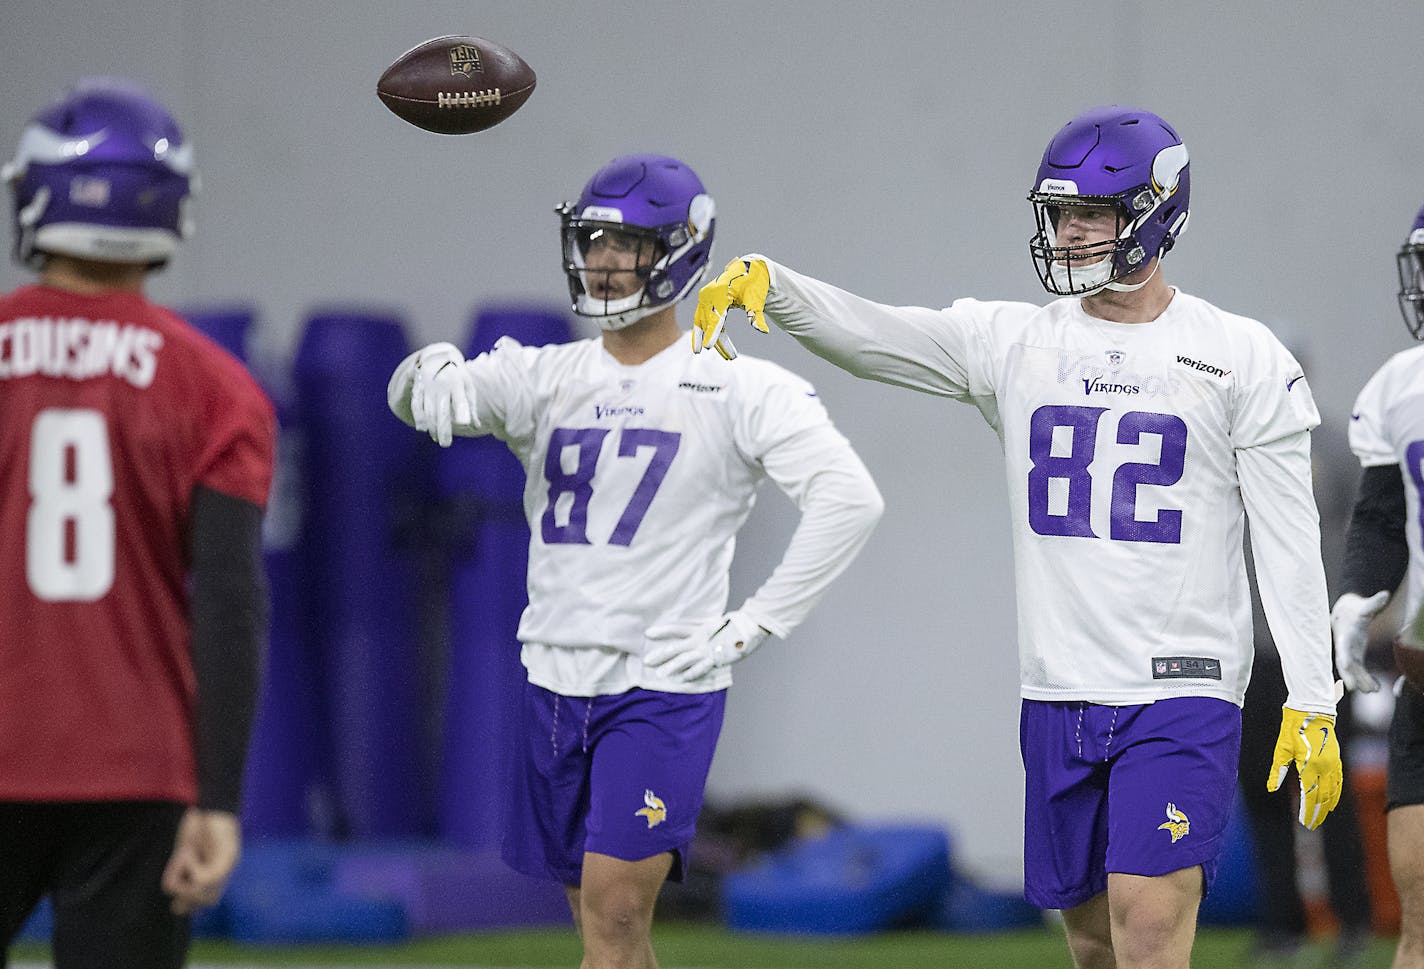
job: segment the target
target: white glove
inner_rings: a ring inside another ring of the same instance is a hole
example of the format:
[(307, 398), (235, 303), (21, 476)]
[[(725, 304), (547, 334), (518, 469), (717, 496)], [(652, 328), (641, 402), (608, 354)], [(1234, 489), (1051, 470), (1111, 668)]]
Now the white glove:
[(448, 447), (452, 441), (454, 424), (478, 427), (474, 409), (476, 393), (473, 377), (464, 366), (464, 358), (458, 349), (449, 343), (436, 343), (422, 349), (417, 355), (411, 398), (411, 412), (415, 428), (426, 432), (442, 447)]
[(1382, 611), (1390, 598), (1390, 591), (1384, 590), (1366, 598), (1354, 593), (1344, 593), (1337, 600), (1332, 609), (1330, 618), (1334, 642), (1335, 660), (1342, 681), (1349, 690), (1371, 694), (1380, 688), (1377, 680), (1366, 668), (1364, 658), (1369, 641), (1368, 628), (1372, 619)]
[(709, 623), (699, 624), (674, 623), (650, 627), (645, 635), (649, 646), (643, 657), (645, 666), (665, 677), (691, 683), (717, 668), (729, 666), (751, 654), (770, 636), (770, 632), (740, 612), (733, 612)]

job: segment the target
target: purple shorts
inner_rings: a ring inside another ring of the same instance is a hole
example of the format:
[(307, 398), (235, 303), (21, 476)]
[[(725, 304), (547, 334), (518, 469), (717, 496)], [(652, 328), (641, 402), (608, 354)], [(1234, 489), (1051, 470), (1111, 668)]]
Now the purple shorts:
[(682, 694), (634, 689), (610, 696), (568, 697), (525, 683), (522, 738), (515, 755), (511, 810), (507, 814), (502, 852), (505, 862), (522, 874), (579, 885), (585, 851), (636, 861), (671, 851), (675, 853), (670, 880), (680, 881), (703, 800), (705, 784), (722, 724), (726, 693)]
[(1204, 893), (1214, 880), (1222, 836), (1230, 816), (1235, 790), (1241, 731), (1240, 708), (1224, 699), (1182, 696), (1134, 706), (1108, 706), (1082, 702), (1022, 701), (1020, 741), (1026, 776), (1025, 825), (1025, 898), (1042, 909), (1069, 909), (1106, 890), (1108, 872), (1156, 876), (1199, 865), (1204, 873)]

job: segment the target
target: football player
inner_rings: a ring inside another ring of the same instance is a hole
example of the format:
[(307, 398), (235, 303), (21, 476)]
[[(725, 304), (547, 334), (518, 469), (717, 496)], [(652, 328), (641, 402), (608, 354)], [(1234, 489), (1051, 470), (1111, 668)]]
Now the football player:
[[(592, 176), (576, 203), (560, 206), (563, 259), (575, 314), (599, 323), (600, 336), (561, 345), (526, 348), (506, 336), (491, 351), (468, 361), (450, 344), (428, 345), (402, 362), (389, 383), (389, 407), (404, 421), (447, 446), (454, 435), (493, 435), (505, 442), (527, 470), (524, 504), (529, 524), (528, 604), (517, 631), (527, 675), (522, 746), (503, 850), (506, 861), (522, 873), (563, 882), (584, 946), (586, 968), (648, 969), (657, 965), (649, 939), (655, 901), (663, 881), (682, 877), (721, 723), (732, 667), (769, 638), (788, 636), (862, 547), (882, 510), (882, 500), (863, 463), (832, 423), (811, 385), (774, 364), (754, 359), (734, 371), (685, 353), (675, 308), (705, 274), (714, 235), (715, 205), (692, 168), (668, 156), (641, 154), (615, 158)], [(758, 483), (769, 478), (796, 503), (802, 517), (779, 565), (751, 597), (727, 612), (734, 538), (751, 510)]]
[[(1421, 461), (1424, 446), (1424, 347), (1414, 347), (1394, 355), (1371, 377), (1358, 396), (1350, 418), (1349, 441), (1363, 469), (1347, 535), (1344, 587), (1331, 612), (1337, 663), (1345, 684), (1366, 693), (1378, 690), (1378, 680), (1365, 664), (1371, 620), (1381, 612), (1402, 580), (1405, 587), (1404, 616), (1419, 617), (1424, 599), (1424, 550), (1421, 546)], [(1386, 792), (1388, 859), (1401, 906), (1401, 928), (1393, 969), (1424, 969), (1424, 692), (1420, 648), (1424, 643), (1417, 617), (1394, 647), (1399, 667), (1406, 675), (1399, 684), (1389, 733)], [(1400, 283), (1399, 304), (1408, 330), (1416, 340), (1424, 338), (1424, 212), (1422, 208), (1397, 256)]]
[(1283, 662), (1288, 694), (1268, 786), (1277, 789), (1294, 761), (1301, 781), (1300, 821), (1314, 829), (1336, 804), (1341, 787), (1325, 581), (1310, 470), (1310, 431), (1320, 421), (1298, 363), (1261, 323), (1228, 313), (1167, 284), (1161, 266), (1188, 223), (1190, 188), (1188, 150), (1169, 123), (1147, 111), (1111, 106), (1085, 111), (1052, 135), (1028, 195), (1038, 227), (1028, 246), (1041, 283), (1057, 299), (1046, 305), (961, 299), (943, 310), (873, 303), (756, 254), (733, 260), (719, 278), (701, 289), (692, 347), (736, 356), (722, 328), (728, 306), (743, 307), (760, 330), (773, 321), (819, 355), (854, 374), (969, 403), (999, 435), (1005, 456), (1015, 551), (1022, 703), (1020, 733), (1026, 776), (1025, 893), (1041, 909), (1062, 909), (1072, 956), (1080, 967), (1187, 967), (1200, 899), (1212, 883), (1235, 784), (1243, 698), (1252, 656), (1250, 601), (1243, 552), (1243, 526), (1249, 516), (1265, 607)]
[(54, 903), (53, 956), (57, 967), (180, 967), (188, 947), (188, 912), (216, 902), (239, 854), (238, 807), (266, 613), (258, 540), (273, 464), (275, 421), (272, 407), (240, 363), (168, 310), (145, 298), (146, 278), (168, 261), (189, 229), (188, 205), (195, 178), (192, 147), (166, 110), (131, 83), (92, 78), (34, 116), (3, 174), (13, 193), (16, 256), (39, 280), (0, 298), (0, 531), (0, 745), (0, 957), (43, 894)]

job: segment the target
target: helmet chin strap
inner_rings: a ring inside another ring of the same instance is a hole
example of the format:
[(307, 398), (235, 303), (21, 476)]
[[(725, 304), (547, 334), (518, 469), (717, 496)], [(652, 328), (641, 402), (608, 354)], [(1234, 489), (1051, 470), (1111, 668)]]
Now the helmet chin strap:
[(1135, 292), (1146, 286), (1156, 274), (1160, 266), (1161, 258), (1160, 256), (1155, 259), (1153, 267), (1147, 278), (1140, 282), (1135, 284), (1131, 284), (1118, 282), (1109, 282), (1105, 284), (1104, 288), (1119, 292)]

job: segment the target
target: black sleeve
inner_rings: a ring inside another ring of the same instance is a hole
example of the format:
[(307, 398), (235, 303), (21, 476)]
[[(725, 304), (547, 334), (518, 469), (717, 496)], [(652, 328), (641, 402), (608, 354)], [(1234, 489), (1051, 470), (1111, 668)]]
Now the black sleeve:
[(196, 755), (199, 807), (236, 813), (240, 806), (243, 774), (257, 697), (268, 616), (267, 591), (261, 555), (262, 509), (254, 504), (200, 486), (193, 492), (191, 540), (191, 645), (197, 692)]
[(1394, 591), (1406, 575), (1409, 555), (1405, 529), (1406, 523), (1405, 493), (1401, 468), (1397, 464), (1366, 467), (1362, 476), (1356, 501), (1347, 531), (1343, 581), (1343, 591), (1368, 596), (1382, 590)]

